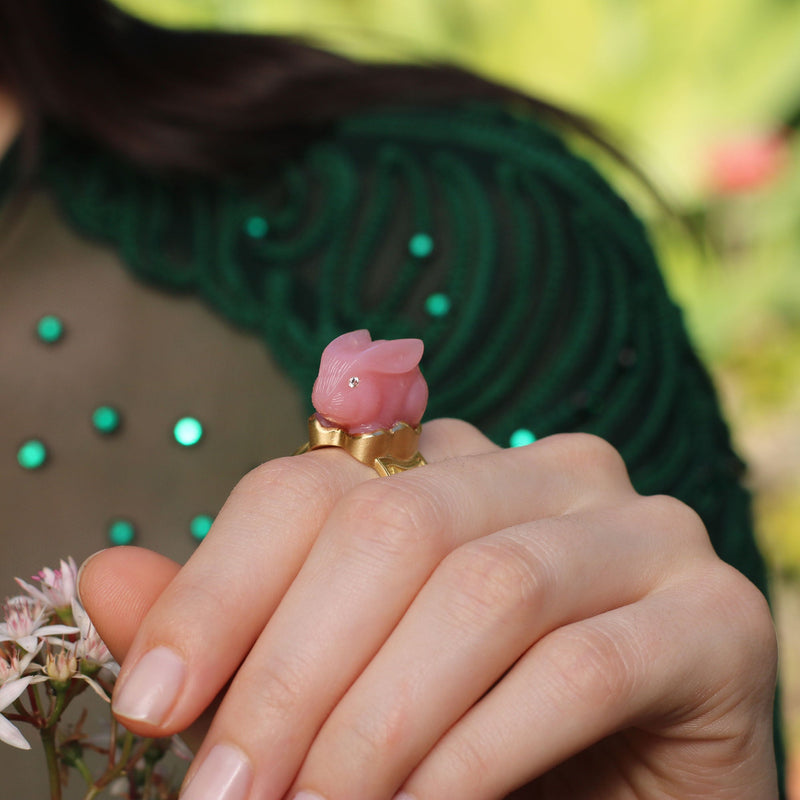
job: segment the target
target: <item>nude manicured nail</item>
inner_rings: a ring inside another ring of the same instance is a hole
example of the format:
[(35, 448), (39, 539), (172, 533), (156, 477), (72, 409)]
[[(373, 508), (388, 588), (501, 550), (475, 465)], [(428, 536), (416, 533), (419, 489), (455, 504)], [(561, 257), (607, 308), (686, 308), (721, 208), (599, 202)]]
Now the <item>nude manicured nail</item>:
[(253, 777), (253, 771), (247, 758), (238, 748), (220, 743), (212, 748), (180, 796), (180, 800), (245, 800), (250, 791)]
[(307, 791), (302, 791), (294, 795), (293, 800), (326, 800), (322, 796), (316, 793)]
[(167, 647), (159, 646), (145, 654), (127, 677), (121, 687), (114, 695), (112, 708), (115, 713), (128, 719), (145, 722), (155, 725), (160, 724), (174, 703), (184, 682), (186, 674), (186, 664), (179, 655)]
[(406, 792), (401, 792), (394, 797), (393, 800), (417, 800), (414, 796)]

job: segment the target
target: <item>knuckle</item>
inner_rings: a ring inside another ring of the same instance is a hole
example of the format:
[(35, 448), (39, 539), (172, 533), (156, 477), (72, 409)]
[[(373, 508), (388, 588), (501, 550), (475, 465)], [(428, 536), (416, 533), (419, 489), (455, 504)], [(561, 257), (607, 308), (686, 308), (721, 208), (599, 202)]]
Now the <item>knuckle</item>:
[(411, 687), (401, 685), (397, 691), (386, 697), (383, 703), (371, 706), (348, 721), (341, 730), (347, 733), (346, 751), (355, 764), (361, 763), (367, 765), (383, 762), (391, 757), (408, 739), (412, 722), (410, 711), (411, 707)]
[(461, 778), (469, 776), (463, 783), (475, 788), (475, 796), (490, 796), (485, 788), (492, 783), (491, 779), (495, 774), (498, 761), (497, 742), (495, 738), (485, 735), (482, 731), (470, 726), (466, 732), (457, 729), (440, 744), (442, 756), (453, 772)]
[(255, 709), (261, 718), (276, 720), (290, 724), (302, 705), (306, 687), (301, 677), (303, 673), (278, 659), (271, 659), (268, 663), (260, 665), (256, 672), (249, 671), (246, 676), (237, 677), (236, 687), (242, 696), (247, 698), (247, 705), (250, 710)]
[(604, 485), (613, 484), (629, 487), (630, 481), (626, 464), (617, 449), (606, 440), (596, 435), (580, 432), (555, 435), (541, 441), (556, 450), (556, 457), (563, 467), (574, 473), (582, 475), (591, 474)]
[(469, 452), (484, 452), (493, 450), (497, 447), (477, 428), (469, 422), (455, 418), (441, 418), (424, 423), (423, 436), (434, 436), (439, 449), (450, 456), (464, 452), (465, 448)]
[(529, 610), (541, 595), (547, 572), (539, 566), (523, 548), (510, 541), (476, 540), (465, 545), (452, 553), (443, 563), (443, 574), (451, 600), (447, 605), (448, 613), (467, 625), (486, 619), (506, 619)]
[[(201, 576), (187, 580), (178, 580), (168, 589), (169, 593), (168, 597), (171, 611), (164, 622), (178, 631), (193, 623), (199, 626), (205, 626), (209, 620), (215, 620), (233, 610), (242, 599), (234, 587), (232, 592), (221, 591)], [(190, 614), (183, 614), (179, 622), (174, 618), (180, 610), (192, 609)]]
[[(269, 461), (253, 469), (242, 477), (231, 492), (228, 502), (257, 510), (268, 511), (271, 507), (282, 508), (281, 514), (332, 505), (336, 493), (335, 482), (331, 481), (331, 474), (316, 460), (292, 457), (284, 457)], [(275, 498), (280, 498), (280, 504), (275, 503)]]
[(666, 495), (653, 495), (649, 496), (639, 496), (636, 501), (643, 518), (651, 528), (665, 531), (681, 543), (688, 553), (699, 551), (711, 554), (713, 550), (705, 524), (697, 512), (684, 502), (674, 497)]
[(713, 601), (725, 616), (725, 624), (730, 634), (729, 639), (737, 650), (729, 662), (731, 668), (741, 673), (750, 670), (756, 675), (775, 670), (778, 657), (778, 647), (775, 627), (766, 597), (748, 578), (728, 564), (719, 560), (715, 576), (705, 581), (708, 591), (714, 593)]
[(349, 492), (336, 513), (345, 515), (348, 524), (342, 527), (350, 547), (380, 559), (394, 561), (407, 558), (409, 554), (421, 556), (433, 552), (438, 552), (441, 546), (445, 526), (443, 506), (423, 487), (417, 483), (412, 486), (397, 480), (375, 480), (360, 484)]
[(625, 649), (619, 634), (612, 636), (609, 632), (590, 625), (584, 625), (560, 629), (551, 635), (550, 659), (554, 668), (552, 674), (556, 675), (554, 689), (560, 702), (566, 702), (568, 708), (577, 704), (598, 709), (613, 707), (633, 694), (639, 677), (643, 671), (643, 665), (634, 660), (637, 648)]

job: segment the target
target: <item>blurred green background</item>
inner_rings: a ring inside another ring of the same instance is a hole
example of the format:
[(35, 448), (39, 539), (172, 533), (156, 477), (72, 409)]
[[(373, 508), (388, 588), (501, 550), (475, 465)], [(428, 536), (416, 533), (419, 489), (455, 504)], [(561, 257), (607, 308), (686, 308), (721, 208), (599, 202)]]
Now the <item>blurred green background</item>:
[(759, 536), (774, 576), (776, 611), (783, 643), (783, 663), (792, 742), (800, 747), (800, 155), (800, 0), (496, 0), (117, 0), (127, 10), (166, 25), (312, 34), (339, 50), (364, 58), (445, 58), (594, 117), (610, 131), (615, 142), (639, 164), (674, 206), (679, 220), (667, 218), (627, 177), (597, 154), (590, 152), (651, 224), (671, 289), (683, 306), (697, 345), (715, 375), (740, 451), (751, 465), (751, 483), (756, 492)]

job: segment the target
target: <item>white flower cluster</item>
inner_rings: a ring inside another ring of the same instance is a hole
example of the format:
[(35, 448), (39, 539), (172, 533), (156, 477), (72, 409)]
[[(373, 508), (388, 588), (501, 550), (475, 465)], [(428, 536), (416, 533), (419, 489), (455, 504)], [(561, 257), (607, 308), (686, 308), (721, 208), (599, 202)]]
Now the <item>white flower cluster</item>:
[(3, 607), (3, 620), (0, 624), (0, 740), (20, 749), (30, 749), (29, 744), (14, 724), (3, 715), (33, 684), (49, 682), (55, 690), (65, 692), (73, 681), (83, 681), (105, 700), (110, 699), (97, 679), (103, 669), (118, 675), (119, 668), (93, 626), (77, 598), (77, 570), (74, 559), (61, 560), (59, 569), (45, 568), (32, 578), (33, 584), (16, 579), (26, 594), (7, 598)]

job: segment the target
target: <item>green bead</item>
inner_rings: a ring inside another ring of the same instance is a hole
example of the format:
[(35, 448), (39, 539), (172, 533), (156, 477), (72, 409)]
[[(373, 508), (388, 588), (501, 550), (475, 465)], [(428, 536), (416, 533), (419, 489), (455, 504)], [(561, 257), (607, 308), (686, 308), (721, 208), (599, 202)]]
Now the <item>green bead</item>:
[(409, 250), (412, 256), (419, 258), (426, 258), (432, 254), (434, 247), (434, 241), (430, 235), (423, 233), (417, 233), (409, 240)]
[(251, 216), (245, 223), (245, 230), (248, 236), (252, 238), (264, 238), (269, 231), (269, 224), (265, 218), (258, 216)]
[(451, 308), (451, 300), (446, 294), (440, 293), (436, 293), (429, 296), (426, 300), (425, 305), (427, 313), (433, 317), (443, 317), (447, 315)]
[(99, 432), (106, 435), (114, 433), (119, 429), (121, 422), (121, 417), (119, 412), (114, 408), (110, 406), (102, 406), (95, 409), (92, 415), (92, 423), (95, 429)]
[(108, 527), (108, 538), (112, 545), (125, 545), (129, 544), (135, 539), (136, 531), (134, 524), (128, 520), (124, 519), (118, 519), (111, 522)]
[(511, 447), (519, 447), (528, 445), (533, 443), (538, 439), (530, 429), (518, 429), (511, 434), (509, 441)]
[(202, 425), (196, 418), (190, 417), (183, 417), (175, 424), (173, 432), (175, 440), (182, 446), (189, 447), (196, 445), (202, 438), (204, 434), (204, 430)]
[(45, 315), (37, 322), (37, 335), (40, 341), (49, 344), (55, 343), (62, 339), (64, 334), (65, 328), (63, 322), (59, 317), (52, 315)]
[(19, 449), (17, 455), (17, 459), (20, 466), (27, 470), (34, 470), (40, 468), (46, 463), (48, 456), (48, 452), (44, 443), (36, 438), (25, 442)]
[(201, 514), (193, 518), (190, 523), (190, 532), (193, 538), (198, 541), (202, 541), (208, 534), (212, 526), (214, 519), (211, 515)]

